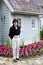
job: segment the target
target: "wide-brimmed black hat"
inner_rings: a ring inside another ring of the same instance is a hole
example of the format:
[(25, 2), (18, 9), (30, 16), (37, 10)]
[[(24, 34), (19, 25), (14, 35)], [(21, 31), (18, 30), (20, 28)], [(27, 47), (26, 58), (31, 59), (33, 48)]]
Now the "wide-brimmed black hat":
[(18, 24), (18, 20), (17, 19), (13, 19), (13, 22), (11, 23), (17, 22)]

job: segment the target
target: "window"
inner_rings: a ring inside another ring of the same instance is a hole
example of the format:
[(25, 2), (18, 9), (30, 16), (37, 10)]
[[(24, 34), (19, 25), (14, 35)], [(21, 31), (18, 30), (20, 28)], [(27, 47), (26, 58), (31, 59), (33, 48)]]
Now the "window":
[(32, 19), (32, 28), (35, 28), (35, 19)]
[(18, 22), (18, 26), (22, 27), (21, 26), (21, 18), (17, 18)]

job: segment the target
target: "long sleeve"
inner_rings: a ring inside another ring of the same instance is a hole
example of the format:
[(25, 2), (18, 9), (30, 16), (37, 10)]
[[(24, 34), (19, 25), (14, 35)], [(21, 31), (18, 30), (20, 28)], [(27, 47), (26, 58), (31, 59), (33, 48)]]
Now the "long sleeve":
[(9, 32), (9, 36), (12, 40), (12, 29), (10, 28)]
[(21, 33), (20, 28), (19, 25), (16, 30), (14, 26), (10, 28), (9, 32), (9, 36), (11, 39), (16, 35), (20, 35), (20, 31)]

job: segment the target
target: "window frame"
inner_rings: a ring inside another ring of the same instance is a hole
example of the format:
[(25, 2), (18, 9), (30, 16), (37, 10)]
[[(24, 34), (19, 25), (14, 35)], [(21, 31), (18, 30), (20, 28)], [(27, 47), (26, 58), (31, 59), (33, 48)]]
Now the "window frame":
[(35, 23), (35, 19), (33, 18), (32, 17), (31, 24), (32, 29), (35, 29), (36, 27)]
[(18, 26), (22, 27), (21, 26), (21, 18), (17, 17), (18, 22)]

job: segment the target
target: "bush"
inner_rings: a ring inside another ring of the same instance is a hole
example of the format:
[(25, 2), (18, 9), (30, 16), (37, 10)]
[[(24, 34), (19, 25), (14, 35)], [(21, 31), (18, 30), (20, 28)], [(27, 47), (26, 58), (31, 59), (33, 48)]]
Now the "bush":
[[(20, 49), (19, 53), (20, 51), (20, 57), (27, 57), (32, 56), (30, 57), (43, 54), (43, 42), (37, 42), (36, 44), (32, 43), (34, 44), (29, 44), (25, 46), (21, 46)], [(4, 46), (3, 44), (1, 47), (0, 45), (0, 56), (7, 56), (10, 57), (8, 56), (12, 57), (13, 56), (12, 49), (9, 45)]]
[(43, 31), (40, 31), (40, 39), (43, 40)]
[(42, 26), (42, 30), (40, 32), (40, 40), (43, 40), (43, 24)]
[(43, 42), (37, 42), (36, 44), (32, 43), (34, 44), (30, 44), (26, 46), (21, 47), (20, 50), (20, 56), (25, 56), (26, 57), (30, 56), (34, 56), (38, 55), (43, 54)]
[(9, 38), (6, 42), (6, 46), (9, 47), (10, 47), (10, 43)]

